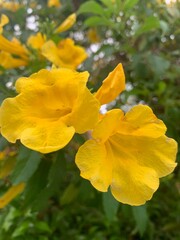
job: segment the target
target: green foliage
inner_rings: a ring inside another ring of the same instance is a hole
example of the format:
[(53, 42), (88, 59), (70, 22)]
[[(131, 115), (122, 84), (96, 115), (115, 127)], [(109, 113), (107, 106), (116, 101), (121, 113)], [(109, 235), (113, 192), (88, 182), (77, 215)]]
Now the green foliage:
[[(53, 40), (57, 41), (63, 36), (67, 37), (70, 35), (80, 44), (86, 47), (89, 52), (89, 58), (79, 70), (88, 70), (91, 74), (91, 78), (88, 84), (93, 91), (97, 90), (102, 81), (118, 62), (122, 62), (126, 73), (127, 90), (117, 100), (110, 104), (107, 108), (112, 106), (126, 110), (138, 103), (145, 103), (152, 107), (157, 116), (166, 123), (168, 130), (168, 136), (174, 138), (180, 143), (180, 128), (179, 119), (180, 115), (179, 86), (179, 50), (178, 45), (180, 41), (179, 28), (179, 2), (170, 8), (153, 0), (149, 1), (141, 0), (126, 0), (72, 1), (62, 1), (62, 8), (46, 8), (46, 1), (37, 1), (40, 7), (32, 8), (26, 5), (15, 12), (0, 10), (11, 18), (10, 24), (5, 27), (5, 35), (10, 38), (15, 35), (25, 43), (28, 36), (36, 31), (40, 30), (51, 38), (53, 24), (57, 25), (65, 19), (70, 13), (77, 11), (78, 21), (69, 33), (65, 33)], [(15, 169), (11, 175), (0, 181), (1, 193), (5, 192), (9, 185), (26, 182), (25, 193), (0, 212), (0, 240), (48, 240), (68, 239), (87, 240), (124, 240), (129, 239), (162, 240), (176, 240), (180, 239), (179, 229), (180, 225), (179, 213), (180, 175), (178, 166), (172, 175), (162, 180), (159, 189), (150, 202), (140, 207), (130, 207), (119, 203), (108, 193), (98, 193), (87, 181), (80, 179), (79, 173), (74, 163), (74, 157), (78, 147), (84, 142), (84, 136), (76, 135), (69, 146), (57, 152), (43, 156), (36, 152), (30, 150), (17, 143), (15, 147), (17, 155), (6, 159), (6, 162), (0, 165), (0, 172), (3, 164), (9, 164), (14, 160)], [(22, 76), (27, 76), (48, 65), (45, 60), (39, 61), (34, 53), (31, 63), (27, 68), (23, 68), (7, 70), (1, 68), (0, 83), (0, 101), (7, 97), (15, 96), (14, 86), (16, 79)], [(35, 15), (39, 24), (35, 30), (28, 28), (24, 20)], [(95, 42), (88, 36), (88, 32), (93, 26), (100, 40)], [(4, 150), (9, 144), (1, 136), (0, 141), (0, 149)], [(16, 25), (20, 26), (20, 33), (14, 30)], [(28, 12), (27, 7), (33, 10)]]

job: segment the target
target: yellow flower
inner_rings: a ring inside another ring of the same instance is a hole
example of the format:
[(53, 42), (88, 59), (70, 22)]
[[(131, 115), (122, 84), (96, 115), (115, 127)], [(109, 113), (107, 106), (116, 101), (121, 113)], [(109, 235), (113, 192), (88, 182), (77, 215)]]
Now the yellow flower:
[(58, 42), (60, 43), (56, 46), (54, 42), (50, 40), (44, 44), (41, 50), (42, 51), (42, 55), (57, 66), (59, 67), (63, 67), (67, 68), (76, 69), (87, 57), (87, 55), (84, 48), (80, 46), (76, 45), (75, 45), (73, 40), (69, 38), (68, 38)]
[(15, 97), (5, 99), (0, 109), (0, 120), (1, 134), (9, 141), (13, 143), (18, 139), (26, 146), (31, 149), (44, 153), (52, 152), (62, 148), (71, 140), (75, 132), (79, 133), (83, 133), (94, 127), (98, 120), (99, 107), (99, 103), (95, 97), (90, 92), (86, 86), (86, 83), (89, 75), (88, 72), (79, 73), (69, 69), (59, 68), (61, 69), (42, 70), (37, 73), (32, 75), (28, 78), (21, 78), (16, 81), (16, 89), (19, 94)]
[(61, 4), (60, 0), (48, 0), (48, 4), (47, 2), (48, 6), (49, 7), (60, 7), (61, 5)]
[(98, 34), (96, 29), (94, 28), (90, 28), (88, 32), (87, 31), (87, 36), (90, 42), (92, 43), (96, 43), (100, 42), (100, 38)]
[(13, 54), (17, 55), (26, 60), (28, 60), (28, 54), (29, 54), (27, 49), (17, 40), (13, 39), (14, 40), (10, 41), (4, 37), (0, 34), (0, 50)]
[(0, 35), (3, 31), (3, 26), (7, 24), (9, 21), (9, 19), (6, 15), (2, 14), (0, 20)]
[(62, 23), (55, 31), (55, 33), (60, 33), (66, 31), (72, 27), (76, 21), (76, 14), (74, 13), (70, 15), (62, 22)]
[(2, 51), (0, 53), (0, 66), (1, 66), (6, 69), (17, 68), (15, 67), (25, 66), (27, 65), (27, 61), (23, 59), (19, 58), (17, 58), (13, 57), (10, 53)]
[(92, 139), (87, 141), (85, 144), (80, 147), (76, 157), (76, 163), (81, 172), (82, 177), (89, 180), (94, 187), (100, 191), (105, 192), (107, 191), (109, 186), (114, 197), (120, 202), (132, 205), (141, 205), (151, 198), (153, 194), (157, 189), (159, 185), (159, 178), (170, 174), (174, 169), (176, 165), (175, 160), (177, 149), (177, 145), (174, 140), (165, 136), (166, 128), (162, 121), (156, 118), (149, 106), (139, 105), (132, 108), (128, 113), (124, 114), (120, 109), (116, 109), (109, 111), (93, 130), (92, 135)]
[(20, 183), (18, 184), (13, 186), (1, 197), (0, 198), (0, 208), (3, 208), (4, 207), (11, 201), (19, 194), (24, 190), (25, 185), (24, 183)]
[(41, 49), (41, 48), (45, 42), (46, 40), (46, 36), (38, 32), (38, 33), (29, 37), (27, 41), (27, 45), (35, 49), (39, 49), (37, 50)]
[(0, 7), (8, 10), (14, 12), (15, 12), (22, 6), (17, 2), (13, 1), (9, 2), (11, 1), (8, 2), (4, 0), (5, 1), (0, 1)]

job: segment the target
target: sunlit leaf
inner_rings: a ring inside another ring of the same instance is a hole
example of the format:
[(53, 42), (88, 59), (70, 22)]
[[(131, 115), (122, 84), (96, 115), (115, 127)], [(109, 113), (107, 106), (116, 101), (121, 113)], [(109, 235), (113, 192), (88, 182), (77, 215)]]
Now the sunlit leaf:
[(100, 15), (104, 15), (104, 10), (102, 6), (101, 8), (101, 5), (94, 1), (90, 1), (83, 3), (80, 7), (78, 11), (78, 14), (85, 13), (91, 13)]
[(125, 11), (127, 11), (134, 7), (139, 1), (140, 0), (126, 0), (124, 4), (123, 9)]

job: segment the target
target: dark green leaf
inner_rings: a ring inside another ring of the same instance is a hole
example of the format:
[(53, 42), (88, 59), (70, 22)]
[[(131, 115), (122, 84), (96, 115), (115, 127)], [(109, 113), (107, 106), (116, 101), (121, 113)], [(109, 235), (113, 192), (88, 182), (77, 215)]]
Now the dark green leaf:
[(74, 184), (70, 184), (66, 189), (60, 199), (61, 205), (64, 205), (69, 204), (74, 201), (78, 194), (79, 190)]
[(38, 168), (34, 174), (27, 183), (25, 190), (25, 196), (24, 203), (25, 207), (26, 207), (33, 203), (37, 198), (43, 189), (47, 186), (48, 182), (47, 180), (48, 178), (49, 170), (51, 166), (51, 162), (44, 159), (43, 159), (39, 165)]
[(144, 23), (138, 28), (135, 34), (137, 35), (141, 35), (142, 34), (158, 28), (160, 27), (160, 22), (158, 18), (154, 16), (151, 16), (146, 18)]
[(105, 214), (108, 220), (111, 221), (115, 218), (116, 215), (118, 210), (119, 204), (114, 198), (111, 193), (110, 190), (106, 193), (103, 193), (103, 206)]
[(147, 211), (146, 206), (147, 205), (143, 205), (143, 206), (132, 207), (132, 210), (133, 214), (136, 224), (137, 229), (139, 232), (142, 237), (143, 235), (144, 234), (147, 227), (148, 222), (149, 220)]
[(170, 66), (170, 62), (164, 58), (161, 57), (154, 54), (150, 54), (147, 59), (152, 70), (158, 77), (159, 75), (159, 80), (164, 74), (165, 76), (165, 73)]
[(11, 178), (13, 184), (17, 184), (21, 182), (27, 182), (29, 179), (31, 177), (38, 167), (39, 164), (41, 160), (41, 154), (37, 152), (30, 150), (22, 146), (21, 146), (19, 150), (19, 154), (17, 157), (17, 162)]

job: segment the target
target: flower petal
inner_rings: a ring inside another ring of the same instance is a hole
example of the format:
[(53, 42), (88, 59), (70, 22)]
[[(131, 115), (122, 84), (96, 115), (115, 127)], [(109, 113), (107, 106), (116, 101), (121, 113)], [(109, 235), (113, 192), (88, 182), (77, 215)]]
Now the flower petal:
[(3, 31), (3, 26), (7, 24), (9, 22), (9, 18), (4, 14), (2, 14), (0, 20), (0, 35)]
[(83, 133), (87, 131), (92, 129), (98, 121), (99, 115), (99, 111), (100, 107), (99, 103), (95, 97), (90, 92), (87, 88), (83, 88), (85, 87), (83, 86), (79, 88), (79, 92), (77, 100), (75, 105), (71, 114), (71, 117), (68, 122), (69, 124), (75, 127), (77, 133)]
[(60, 7), (61, 5), (61, 1), (59, 0), (48, 0), (47, 3), (48, 7)]
[(166, 131), (166, 127), (164, 123), (159, 119), (155, 116), (151, 108), (147, 106), (143, 105), (138, 105), (134, 107), (128, 112), (127, 112), (124, 118), (120, 123), (118, 132), (122, 134), (129, 135), (143, 136), (154, 137), (158, 137), (164, 135)]
[(44, 124), (40, 121), (35, 127), (31, 128), (26, 128), (22, 133), (21, 138), (21, 142), (27, 147), (34, 150), (38, 151), (42, 153), (47, 153), (55, 151), (60, 149), (67, 145), (72, 138), (76, 130), (72, 127), (67, 127), (64, 123), (60, 121), (52, 122), (45, 122)]
[(11, 55), (11, 54), (7, 52), (1, 51), (0, 54), (0, 64), (3, 68), (7, 69), (14, 68), (22, 66), (25, 66), (29, 63), (25, 60), (20, 58), (16, 58)]
[(59, 53), (58, 53), (61, 60), (63, 64), (61, 67), (65, 67), (75, 69), (86, 59), (88, 55), (87, 54), (84, 48), (78, 45), (75, 45), (74, 41), (70, 38), (66, 38), (68, 39), (61, 40), (58, 45)]
[(97, 189), (104, 192), (107, 191), (108, 188), (111, 182), (112, 174), (112, 166), (111, 162), (107, 160), (106, 155), (107, 155), (106, 150), (104, 145), (98, 143), (94, 140), (88, 140), (85, 144), (80, 147), (77, 154), (76, 153), (76, 157), (75, 161), (77, 165), (81, 172), (81, 176), (86, 179), (90, 180), (92, 185)]
[(19, 140), (22, 131), (26, 128), (28, 128), (34, 126), (36, 123), (35, 118), (34, 121), (30, 121), (30, 119), (26, 117), (22, 113), (21, 107), (22, 107), (21, 101), (19, 101), (19, 97), (15, 97), (17, 98), (8, 98), (4, 100), (1, 106), (0, 111), (0, 116), (1, 134), (10, 142), (15, 143), (18, 138)]
[(95, 94), (95, 97), (99, 100), (102, 105), (110, 102), (114, 100), (125, 88), (125, 77), (123, 69), (122, 64), (118, 64), (116, 68), (111, 72), (103, 82), (102, 86), (101, 86)]
[[(53, 69), (49, 70), (43, 69), (38, 72), (33, 74), (29, 77), (22, 77), (17, 80), (15, 86), (18, 93), (32, 90), (38, 85), (48, 86), (52, 86), (56, 84), (61, 88), (65, 90), (65, 88), (67, 93), (69, 86), (73, 86), (71, 88), (72, 92), (70, 93), (73, 94), (75, 87), (76, 86), (80, 83), (84, 85), (85, 86), (89, 76), (89, 74), (87, 71), (83, 72), (77, 72), (73, 70), (69, 69), (62, 68), (58, 69)], [(39, 87), (40, 86), (36, 87), (39, 88)]]
[(42, 46), (41, 51), (43, 56), (47, 58), (50, 62), (54, 63), (55, 65), (63, 67), (63, 65), (62, 61), (59, 57), (58, 53), (58, 49), (54, 42), (51, 40), (48, 41)]
[(76, 14), (74, 13), (70, 15), (62, 22), (62, 24), (58, 27), (56, 28), (55, 33), (60, 33), (66, 31), (72, 27), (76, 21)]
[(69, 38), (63, 40), (61, 40), (57, 47), (53, 41), (49, 41), (45, 43), (42, 47), (42, 55), (44, 56), (50, 61), (56, 65), (60, 67), (75, 69), (87, 58), (87, 55), (84, 48), (80, 46), (76, 45), (75, 45), (73, 40)]
[[(144, 204), (146, 201), (151, 199), (153, 194), (157, 189), (159, 185), (159, 179), (157, 174), (153, 169), (145, 167), (140, 166), (135, 162), (128, 159), (122, 158), (124, 159), (119, 159), (119, 161), (115, 160), (116, 164), (114, 164), (113, 173), (113, 177), (111, 185), (111, 191), (114, 197), (119, 201), (126, 204), (138, 206)], [(126, 161), (128, 161), (128, 164), (126, 164)]]
[(32, 35), (28, 38), (27, 43), (27, 45), (35, 49), (40, 49), (43, 45), (44, 44), (45, 44), (46, 39), (46, 35), (41, 34), (43, 33), (38, 32), (36, 35)]
[(24, 190), (25, 185), (24, 183), (20, 183), (17, 185), (15, 185), (10, 188), (1, 198), (0, 196), (0, 208), (3, 208), (4, 207), (11, 201), (19, 194)]
[(6, 51), (6, 52), (14, 54), (20, 56), (25, 59), (28, 60), (28, 51), (25, 47), (20, 44), (18, 44), (14, 42), (10, 41), (1, 35), (0, 36), (0, 50)]
[(92, 137), (97, 141), (102, 142), (104, 142), (112, 135), (117, 131), (117, 127), (119, 126), (120, 119), (124, 117), (124, 113), (119, 109), (114, 109), (109, 111), (103, 116), (103, 117), (100, 122), (99, 122), (95, 128), (92, 133)]

